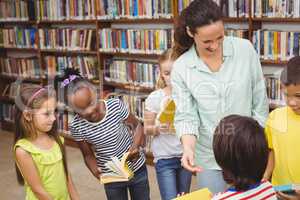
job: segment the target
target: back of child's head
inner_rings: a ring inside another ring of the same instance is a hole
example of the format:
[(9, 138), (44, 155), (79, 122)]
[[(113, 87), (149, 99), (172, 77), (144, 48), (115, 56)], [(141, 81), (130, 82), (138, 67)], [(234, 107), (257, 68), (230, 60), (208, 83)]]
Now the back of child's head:
[(174, 54), (173, 49), (168, 49), (164, 51), (158, 58), (159, 69), (160, 71), (158, 79), (156, 83), (156, 88), (161, 89), (161, 88), (165, 88), (167, 86), (163, 78), (161, 73), (162, 69), (162, 63), (167, 62), (174, 62), (176, 59)]
[(281, 73), (280, 80), (280, 81), (284, 86), (295, 85), (299, 85), (300, 83), (300, 56), (296, 56), (292, 58), (288, 61), (288, 62), (286, 67), (285, 67)]
[(229, 184), (233, 186), (236, 190), (241, 191), (248, 190), (251, 185), (260, 183), (266, 168), (268, 159), (268, 151), (267, 142), (264, 134), (264, 130), (257, 121), (251, 118), (237, 115), (230, 115), (221, 120), (215, 131), (213, 139), (213, 149), (216, 161), (222, 169), (224, 180)]
[(97, 90), (94, 85), (89, 82), (89, 80), (81, 76), (78, 70), (79, 69), (70, 68), (66, 68), (62, 73), (61, 75), (57, 75), (55, 78), (54, 83), (56, 91), (58, 91), (58, 99), (67, 105), (69, 105), (68, 98), (69, 95), (74, 94), (78, 90), (84, 87), (86, 87), (92, 90), (97, 93)]

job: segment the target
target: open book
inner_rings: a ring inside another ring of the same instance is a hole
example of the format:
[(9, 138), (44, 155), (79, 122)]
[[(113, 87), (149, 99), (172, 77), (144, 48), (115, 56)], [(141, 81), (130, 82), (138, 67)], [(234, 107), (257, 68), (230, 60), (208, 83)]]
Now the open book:
[(133, 176), (134, 175), (132, 171), (128, 166), (126, 162), (129, 154), (129, 151), (122, 156), (121, 160), (120, 160), (116, 157), (112, 157), (112, 160), (107, 162), (105, 165), (106, 167), (112, 171), (113, 172), (101, 174), (100, 181), (103, 184), (115, 182), (122, 182), (130, 180)]
[(209, 190), (208, 188), (204, 188), (199, 190), (198, 190), (184, 195), (176, 198), (172, 200), (210, 200), (212, 198), (212, 194)]
[(175, 129), (174, 126), (175, 108), (176, 109), (175, 103), (172, 99), (168, 99), (164, 107), (160, 113), (158, 115), (158, 121), (162, 124), (167, 124), (165, 123), (171, 124), (171, 128), (174, 129)]

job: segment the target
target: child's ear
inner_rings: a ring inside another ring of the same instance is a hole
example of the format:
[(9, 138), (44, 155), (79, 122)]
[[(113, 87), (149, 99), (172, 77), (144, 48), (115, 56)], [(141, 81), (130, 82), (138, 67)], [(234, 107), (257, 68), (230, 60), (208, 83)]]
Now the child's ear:
[(192, 38), (194, 38), (194, 36), (191, 31), (189, 27), (187, 25), (186, 27), (186, 31), (188, 35)]
[(30, 112), (26, 110), (23, 111), (23, 116), (26, 121), (31, 121), (32, 120), (32, 116)]

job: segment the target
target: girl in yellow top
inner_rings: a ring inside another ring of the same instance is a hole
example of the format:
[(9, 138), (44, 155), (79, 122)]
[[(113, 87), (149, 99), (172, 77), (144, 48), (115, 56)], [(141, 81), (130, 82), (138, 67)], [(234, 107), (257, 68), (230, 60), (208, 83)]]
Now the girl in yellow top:
[(25, 84), (20, 87), (15, 101), (16, 109), (16, 114), (15, 118), (16, 130), (14, 150), (17, 167), (18, 183), (25, 184), (26, 196), (26, 200), (76, 200), (80, 198), (73, 184), (67, 169), (66, 163), (65, 152), (63, 145), (63, 140), (56, 131), (56, 120), (55, 116), (56, 102), (55, 91), (49, 88), (31, 84)]

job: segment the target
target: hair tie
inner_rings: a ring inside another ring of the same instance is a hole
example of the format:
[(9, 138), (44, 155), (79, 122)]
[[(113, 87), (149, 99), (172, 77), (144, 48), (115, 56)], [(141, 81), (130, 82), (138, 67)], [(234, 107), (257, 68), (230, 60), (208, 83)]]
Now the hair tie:
[(74, 75), (70, 75), (69, 77), (63, 80), (61, 84), (61, 88), (63, 88), (69, 84), (74, 80), (80, 76)]

